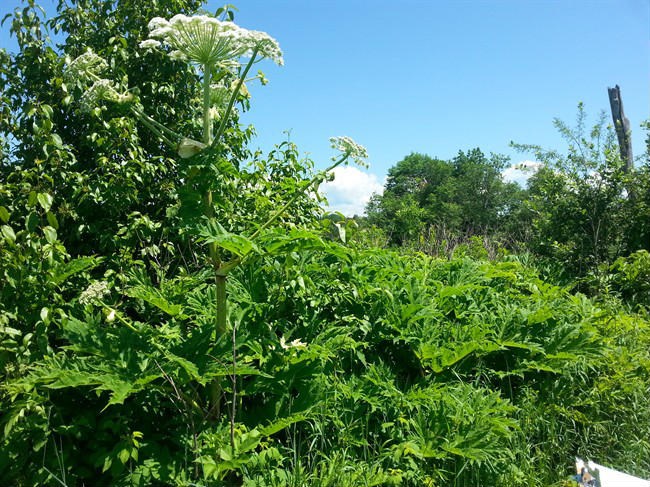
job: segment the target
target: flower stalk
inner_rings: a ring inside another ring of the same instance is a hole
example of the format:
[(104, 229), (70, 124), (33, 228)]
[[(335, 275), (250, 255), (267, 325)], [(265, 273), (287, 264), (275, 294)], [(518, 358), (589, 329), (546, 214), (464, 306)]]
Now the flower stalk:
[(212, 142), (212, 122), (210, 114), (211, 102), (211, 73), (212, 71), (211, 66), (204, 66), (203, 85), (203, 141), (208, 147)]

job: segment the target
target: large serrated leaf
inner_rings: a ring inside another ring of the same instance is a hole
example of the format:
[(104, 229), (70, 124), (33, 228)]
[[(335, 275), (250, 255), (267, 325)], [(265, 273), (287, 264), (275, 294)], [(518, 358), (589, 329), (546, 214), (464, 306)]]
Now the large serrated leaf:
[(142, 285), (138, 285), (130, 288), (125, 291), (125, 294), (130, 297), (137, 299), (141, 299), (146, 302), (154, 306), (169, 315), (174, 317), (181, 316), (183, 307), (179, 305), (171, 303), (156, 289), (152, 287)]
[(169, 352), (164, 355), (169, 361), (174, 363), (180, 366), (188, 375), (192, 380), (196, 380), (200, 382), (201, 378), (197, 365), (190, 361), (184, 358)]
[(111, 392), (110, 400), (104, 408), (104, 410), (111, 405), (122, 404), (133, 392), (137, 392), (138, 389), (132, 383), (111, 378), (111, 382), (103, 386), (98, 388), (98, 390), (105, 390)]
[(222, 225), (215, 221), (211, 221), (206, 225), (202, 225), (199, 229), (199, 234), (206, 243), (213, 243), (239, 257), (243, 257), (251, 252), (258, 250), (253, 241), (241, 235), (231, 233), (224, 229)]
[(269, 436), (278, 432), (298, 422), (304, 421), (309, 418), (303, 413), (297, 413), (290, 416), (282, 418), (277, 419), (258, 430), (262, 436)]
[(432, 344), (421, 344), (418, 357), (436, 373), (440, 373), (445, 369), (459, 362), (467, 356), (480, 349), (480, 344), (473, 342), (462, 343), (452, 347), (449, 345), (440, 347)]
[(83, 271), (91, 269), (97, 266), (102, 260), (101, 258), (91, 257), (79, 257), (55, 269), (54, 274), (51, 278), (52, 282), (57, 285), (62, 283), (70, 277)]

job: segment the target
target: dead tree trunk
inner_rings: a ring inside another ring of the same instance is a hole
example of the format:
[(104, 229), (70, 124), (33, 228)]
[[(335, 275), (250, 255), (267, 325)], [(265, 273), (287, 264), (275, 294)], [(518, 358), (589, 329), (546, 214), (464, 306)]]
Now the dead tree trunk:
[(629, 120), (625, 117), (621, 95), (620, 88), (617, 84), (614, 88), (608, 88), (608, 92), (613, 121), (617, 136), (620, 150), (621, 158), (626, 164), (625, 169), (626, 173), (630, 174), (634, 168), (632, 148), (631, 137), (631, 133)]

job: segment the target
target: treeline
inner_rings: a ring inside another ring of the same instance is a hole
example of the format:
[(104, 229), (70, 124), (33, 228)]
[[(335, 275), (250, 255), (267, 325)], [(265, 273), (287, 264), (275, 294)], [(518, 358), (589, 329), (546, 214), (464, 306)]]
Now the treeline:
[[(361, 222), (381, 230), (388, 245), (414, 248), (433, 255), (450, 257), (456, 250), (483, 248), (487, 256), (494, 257), (503, 252), (530, 253), (565, 278), (580, 278), (613, 264), (617, 259), (641, 250), (650, 250), (650, 148), (637, 160), (637, 167), (629, 171), (620, 157), (613, 131), (607, 126), (604, 114), (586, 134), (585, 111), (580, 104), (576, 128), (571, 128), (556, 119), (555, 124), (568, 143), (567, 153), (545, 150), (535, 145), (515, 145), (519, 150), (532, 155), (539, 164), (534, 168), (521, 168), (529, 171), (527, 188), (503, 180), (502, 173), (509, 165), (508, 159), (498, 155), (487, 156), (478, 149), (462, 152), (450, 160), (442, 160), (413, 152), (390, 169), (383, 195), (374, 195), (367, 207), (367, 218)], [(650, 147), (650, 138), (646, 138), (646, 146)]]

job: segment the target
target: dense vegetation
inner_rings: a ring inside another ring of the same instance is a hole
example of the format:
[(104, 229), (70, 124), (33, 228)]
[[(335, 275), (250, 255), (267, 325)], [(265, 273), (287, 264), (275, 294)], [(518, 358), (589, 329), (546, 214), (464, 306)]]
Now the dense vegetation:
[[(413, 153), (392, 169), (385, 195), (372, 201), (368, 221), (377, 226), (357, 228), (323, 214), (311, 190), (326, 178), (287, 141), (268, 154), (252, 154), (245, 148), (253, 129), (242, 128), (222, 98), (209, 100), (219, 114), (206, 131), (201, 81), (219, 76), (233, 105), (244, 111), (250, 101), (237, 84), (249, 65), (230, 65), (202, 71), (159, 50), (140, 49), (151, 18), (195, 13), (199, 1), (67, 0), (47, 24), (65, 39), (56, 50), (44, 36), (44, 20), (33, 2), (7, 19), (20, 45), (16, 55), (0, 51), (0, 136), (0, 359), (1, 485), (64, 485), (295, 486), (560, 485), (568, 476), (575, 453), (642, 476), (650, 476), (650, 354), (648, 220), (650, 179), (647, 166), (624, 174), (612, 143), (567, 155), (538, 153), (550, 169), (536, 173), (527, 191), (500, 179), (505, 160), (474, 150), (446, 162)], [(70, 65), (89, 48), (106, 61), (105, 74), (126, 90), (123, 99), (110, 94), (88, 110), (81, 102), (89, 88), (83, 78), (69, 76)], [(370, 246), (378, 231), (386, 232), (394, 249)], [(346, 141), (339, 163), (354, 158), (354, 147)], [(174, 134), (185, 134), (174, 144), (164, 143)], [(231, 18), (231, 9), (216, 14)]]
[(637, 251), (650, 250), (650, 133), (646, 140), (647, 152), (637, 159), (637, 167), (630, 170), (621, 159), (612, 127), (607, 127), (605, 113), (588, 131), (585, 108), (580, 104), (575, 128), (557, 120), (553, 122), (568, 144), (567, 154), (533, 145), (513, 144), (519, 150), (533, 155), (537, 163), (529, 172), (528, 187), (524, 190), (514, 183), (505, 183), (500, 176), (509, 161), (493, 154), (489, 159), (478, 149), (462, 153), (450, 161), (439, 160), (422, 154), (411, 154), (390, 169), (384, 193), (373, 197), (367, 209), (367, 223), (384, 233), (389, 243), (418, 249), (432, 255), (451, 256), (458, 245), (480, 241), (490, 256), (497, 256), (500, 250), (532, 252), (538, 260), (552, 267), (555, 274), (569, 280), (608, 271), (612, 263)]

